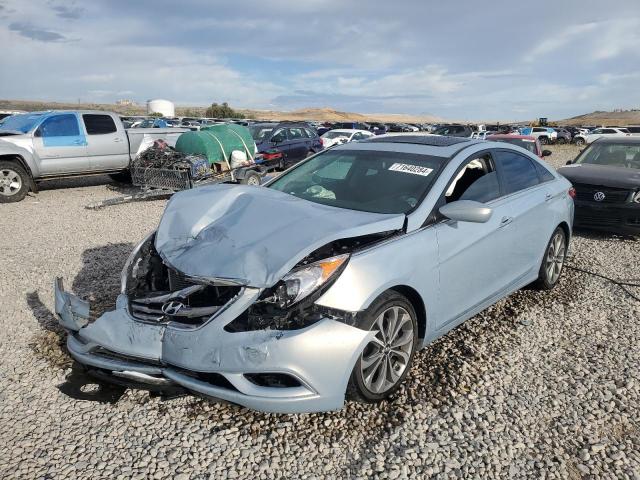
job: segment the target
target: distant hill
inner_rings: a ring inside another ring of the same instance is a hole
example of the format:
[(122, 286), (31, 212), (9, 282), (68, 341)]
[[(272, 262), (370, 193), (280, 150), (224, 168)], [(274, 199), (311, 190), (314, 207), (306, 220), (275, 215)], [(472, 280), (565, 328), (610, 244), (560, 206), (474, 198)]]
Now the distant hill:
[(442, 119), (429, 115), (420, 116), (401, 114), (377, 114), (379, 113), (365, 114), (338, 111), (328, 108), (306, 108), (287, 112), (265, 110), (239, 110), (255, 118), (273, 120), (309, 120), (334, 122), (345, 121), (361, 121), (398, 122), (411, 122), (426, 123), (441, 122)]
[[(311, 120), (335, 122), (340, 121), (369, 121), (392, 122), (418, 122), (422, 123), (441, 122), (440, 118), (428, 115), (420, 116), (400, 114), (364, 114), (349, 112), (343, 112), (327, 108), (307, 108), (288, 112), (267, 110), (238, 109), (239, 111), (253, 118), (269, 120)], [(0, 110), (22, 110), (26, 111), (83, 109), (113, 111), (122, 115), (146, 115), (146, 105), (124, 105), (93, 103), (54, 102), (44, 101), (15, 100), (0, 100)], [(203, 116), (207, 106), (182, 106), (176, 105), (176, 116)]]
[(561, 120), (553, 122), (564, 125), (592, 125), (597, 126), (606, 125), (615, 126), (640, 125), (640, 110), (628, 110), (630, 111), (614, 112), (610, 112), (598, 111)]

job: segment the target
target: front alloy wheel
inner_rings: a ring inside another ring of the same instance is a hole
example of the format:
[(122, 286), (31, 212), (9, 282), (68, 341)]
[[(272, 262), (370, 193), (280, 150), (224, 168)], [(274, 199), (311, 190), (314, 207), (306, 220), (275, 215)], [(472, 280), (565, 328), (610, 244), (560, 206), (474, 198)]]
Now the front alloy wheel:
[(376, 333), (370, 342), (366, 345), (354, 367), (347, 392), (349, 397), (368, 402), (379, 401), (391, 395), (400, 385), (408, 373), (416, 347), (418, 338), (416, 316), (414, 309), (405, 297), (394, 291), (385, 293), (364, 312), (359, 327)]
[(11, 162), (0, 162), (0, 203), (18, 202), (22, 200), (26, 195), (28, 191), (28, 177), (25, 171), (18, 165)]

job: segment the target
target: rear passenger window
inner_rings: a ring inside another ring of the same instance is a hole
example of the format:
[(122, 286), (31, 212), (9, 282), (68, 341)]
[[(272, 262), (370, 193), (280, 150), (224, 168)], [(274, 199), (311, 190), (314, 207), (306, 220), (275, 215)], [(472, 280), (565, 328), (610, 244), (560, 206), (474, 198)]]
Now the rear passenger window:
[(554, 175), (547, 169), (539, 163), (538, 162), (534, 162), (535, 167), (538, 173), (540, 179), (542, 183), (549, 181), (554, 180)]
[(111, 116), (98, 114), (84, 114), (82, 115), (86, 130), (89, 135), (107, 134), (116, 132), (117, 128)]
[(537, 171), (532, 161), (528, 158), (517, 153), (508, 151), (498, 151), (496, 154), (498, 167), (501, 171), (501, 175), (504, 182), (505, 194), (512, 193), (540, 184)]

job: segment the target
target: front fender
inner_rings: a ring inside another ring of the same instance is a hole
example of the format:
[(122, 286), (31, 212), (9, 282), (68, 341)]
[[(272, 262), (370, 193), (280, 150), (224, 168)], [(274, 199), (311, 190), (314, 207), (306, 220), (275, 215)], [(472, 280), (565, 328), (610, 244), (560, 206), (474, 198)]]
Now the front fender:
[(19, 160), (23, 167), (27, 169), (27, 172), (31, 174), (32, 179), (38, 178), (40, 175), (40, 170), (39, 165), (34, 154), (26, 148), (5, 140), (0, 139), (0, 159), (5, 158), (16, 158)]

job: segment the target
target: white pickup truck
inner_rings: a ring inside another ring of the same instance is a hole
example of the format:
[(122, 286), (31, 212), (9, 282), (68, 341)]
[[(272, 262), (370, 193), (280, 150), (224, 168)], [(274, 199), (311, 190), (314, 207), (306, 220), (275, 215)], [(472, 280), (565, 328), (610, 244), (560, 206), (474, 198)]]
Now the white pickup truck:
[(10, 116), (0, 121), (0, 203), (16, 202), (22, 200), (29, 191), (37, 192), (37, 183), (47, 179), (81, 175), (110, 174), (116, 179), (125, 179), (132, 159), (152, 142), (157, 139), (163, 139), (173, 147), (179, 136), (188, 129), (168, 128), (125, 129), (118, 115), (110, 112), (77, 110), (73, 111), (53, 111), (28, 113)]

